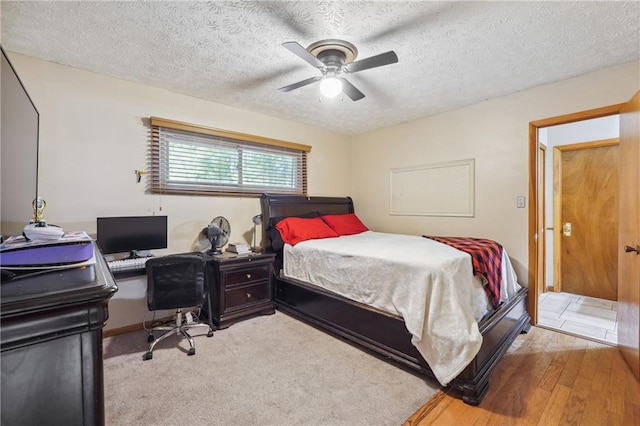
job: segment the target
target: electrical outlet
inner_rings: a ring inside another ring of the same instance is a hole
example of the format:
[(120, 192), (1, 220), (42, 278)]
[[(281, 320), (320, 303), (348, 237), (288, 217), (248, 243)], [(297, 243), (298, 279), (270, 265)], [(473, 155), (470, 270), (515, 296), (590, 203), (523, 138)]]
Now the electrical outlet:
[(517, 204), (517, 208), (525, 208), (526, 206), (526, 197), (524, 196), (517, 196), (517, 200), (516, 198)]

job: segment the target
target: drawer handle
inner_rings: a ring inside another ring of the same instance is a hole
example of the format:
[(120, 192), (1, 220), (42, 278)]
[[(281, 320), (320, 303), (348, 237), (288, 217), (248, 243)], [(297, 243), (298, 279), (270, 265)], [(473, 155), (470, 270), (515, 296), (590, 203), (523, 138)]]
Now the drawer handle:
[(252, 294), (248, 292), (246, 294), (247, 299), (250, 299), (252, 296)]
[(251, 279), (252, 275), (251, 277), (251, 274), (246, 274), (246, 278), (249, 279)]

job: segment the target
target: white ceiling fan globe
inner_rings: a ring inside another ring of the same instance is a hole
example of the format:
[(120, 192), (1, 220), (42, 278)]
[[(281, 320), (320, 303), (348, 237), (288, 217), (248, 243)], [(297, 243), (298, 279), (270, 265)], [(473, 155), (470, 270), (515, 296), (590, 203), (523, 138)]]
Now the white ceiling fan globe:
[(321, 94), (327, 98), (334, 98), (338, 96), (342, 91), (342, 82), (338, 78), (334, 77), (324, 77), (320, 83), (320, 90)]

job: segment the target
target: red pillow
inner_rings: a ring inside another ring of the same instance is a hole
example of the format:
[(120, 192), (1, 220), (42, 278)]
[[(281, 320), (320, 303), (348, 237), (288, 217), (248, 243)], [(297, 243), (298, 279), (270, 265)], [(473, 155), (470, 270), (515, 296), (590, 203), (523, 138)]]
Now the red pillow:
[(289, 217), (278, 222), (275, 227), (279, 231), (283, 241), (291, 245), (294, 245), (300, 242), (312, 239), (318, 239), (334, 237), (340, 236), (326, 224), (320, 217), (314, 218), (309, 218)]
[(339, 235), (351, 235), (360, 233), (369, 230), (359, 219), (353, 212), (348, 214), (336, 215), (325, 215), (321, 218)]

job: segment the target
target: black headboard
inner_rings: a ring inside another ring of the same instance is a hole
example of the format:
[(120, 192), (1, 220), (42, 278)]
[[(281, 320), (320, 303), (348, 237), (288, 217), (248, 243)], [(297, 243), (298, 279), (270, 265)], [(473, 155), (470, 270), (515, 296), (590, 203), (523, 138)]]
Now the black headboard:
[(299, 216), (315, 212), (322, 214), (341, 214), (354, 213), (354, 206), (351, 197), (310, 197), (295, 195), (278, 195), (262, 194), (261, 198), (262, 222), (262, 237), (263, 251), (268, 252), (274, 252), (271, 246), (271, 241), (267, 234), (268, 229), (271, 225), (273, 218), (279, 218), (293, 216)]

